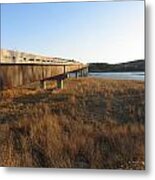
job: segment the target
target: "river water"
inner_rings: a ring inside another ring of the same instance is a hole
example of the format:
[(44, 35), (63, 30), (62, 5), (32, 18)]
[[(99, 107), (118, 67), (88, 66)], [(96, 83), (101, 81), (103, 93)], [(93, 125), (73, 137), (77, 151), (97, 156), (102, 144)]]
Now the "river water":
[(125, 80), (137, 80), (144, 81), (145, 79), (145, 72), (101, 72), (97, 73), (95, 72), (93, 73), (89, 73), (89, 76), (92, 77), (105, 78), (110, 79)]

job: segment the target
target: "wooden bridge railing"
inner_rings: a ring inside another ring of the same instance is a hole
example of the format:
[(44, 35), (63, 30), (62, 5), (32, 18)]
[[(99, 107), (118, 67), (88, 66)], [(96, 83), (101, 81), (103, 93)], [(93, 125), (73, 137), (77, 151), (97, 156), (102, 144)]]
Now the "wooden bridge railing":
[(75, 72), (83, 69), (87, 69), (87, 65), (82, 64), (80, 63), (62, 64), (21, 64), (13, 64), (1, 63), (0, 66), (0, 90), (15, 87), (25, 85), (32, 82), (39, 81), (43, 81), (51, 78), (58, 77), (71, 72)]

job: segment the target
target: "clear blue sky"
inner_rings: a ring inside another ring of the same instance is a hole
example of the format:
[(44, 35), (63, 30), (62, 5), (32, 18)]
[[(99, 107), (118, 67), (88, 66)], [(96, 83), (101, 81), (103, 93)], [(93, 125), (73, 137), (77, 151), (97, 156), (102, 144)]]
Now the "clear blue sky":
[(100, 2), (56, 3), (21, 4), (1, 4), (1, 48), (18, 50), (51, 56), (55, 56), (80, 60), (86, 62), (104, 62), (115, 63), (144, 58), (144, 1), (127, 1), (123, 2)]

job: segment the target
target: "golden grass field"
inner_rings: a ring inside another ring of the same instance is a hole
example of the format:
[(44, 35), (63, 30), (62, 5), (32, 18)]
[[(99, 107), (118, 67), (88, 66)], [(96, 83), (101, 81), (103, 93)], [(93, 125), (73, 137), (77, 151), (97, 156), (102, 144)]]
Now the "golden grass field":
[(64, 90), (52, 90), (49, 82), (47, 90), (41, 90), (36, 87), (27, 88), (27, 87), (1, 91), (0, 94), (0, 166), (33, 167), (46, 167), (69, 168), (92, 168), (115, 169), (145, 169), (144, 149), (145, 145), (145, 138), (144, 123), (145, 119), (144, 82), (138, 81), (131, 81), (111, 80), (92, 78), (72, 78), (64, 80)]

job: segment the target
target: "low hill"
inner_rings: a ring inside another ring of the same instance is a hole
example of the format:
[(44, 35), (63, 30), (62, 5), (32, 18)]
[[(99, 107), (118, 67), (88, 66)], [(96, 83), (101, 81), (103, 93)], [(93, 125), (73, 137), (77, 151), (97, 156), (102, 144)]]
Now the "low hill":
[(90, 63), (89, 66), (89, 72), (128, 72), (141, 71), (145, 71), (145, 60), (134, 60), (136, 61), (132, 61), (125, 63), (114, 64), (102, 63)]

